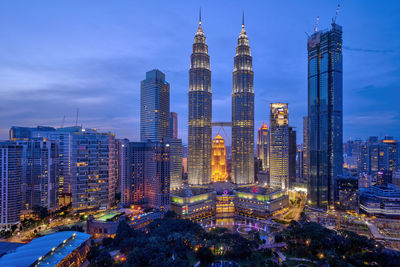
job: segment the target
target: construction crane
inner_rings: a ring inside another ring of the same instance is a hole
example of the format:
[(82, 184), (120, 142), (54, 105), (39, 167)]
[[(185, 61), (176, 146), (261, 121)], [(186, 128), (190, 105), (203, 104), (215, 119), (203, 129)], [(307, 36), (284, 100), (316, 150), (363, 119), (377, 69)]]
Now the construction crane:
[(319, 20), (319, 16), (317, 16), (316, 23), (314, 30), (314, 32), (317, 32), (318, 30)]
[(336, 22), (337, 17), (339, 12), (340, 6), (340, 4), (338, 4), (336, 11), (335, 17), (334, 18), (332, 22), (333, 22), (334, 25)]

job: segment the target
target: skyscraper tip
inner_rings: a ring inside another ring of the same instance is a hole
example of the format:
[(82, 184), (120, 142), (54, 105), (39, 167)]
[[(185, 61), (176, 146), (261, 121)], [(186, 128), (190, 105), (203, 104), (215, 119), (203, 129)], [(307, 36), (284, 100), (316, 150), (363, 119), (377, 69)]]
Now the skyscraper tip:
[(244, 20), (244, 10), (242, 10), (242, 27), (243, 29), (245, 25)]
[(201, 8), (200, 6), (199, 13), (199, 24), (200, 26), (202, 22), (201, 21)]

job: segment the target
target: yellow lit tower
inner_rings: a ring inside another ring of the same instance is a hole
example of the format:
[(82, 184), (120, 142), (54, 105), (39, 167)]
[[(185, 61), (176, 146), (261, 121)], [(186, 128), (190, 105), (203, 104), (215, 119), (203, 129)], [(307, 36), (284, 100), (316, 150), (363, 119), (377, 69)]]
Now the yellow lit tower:
[(216, 182), (225, 181), (228, 177), (226, 161), (226, 153), (225, 142), (223, 138), (218, 134), (213, 140), (212, 145), (212, 182)]

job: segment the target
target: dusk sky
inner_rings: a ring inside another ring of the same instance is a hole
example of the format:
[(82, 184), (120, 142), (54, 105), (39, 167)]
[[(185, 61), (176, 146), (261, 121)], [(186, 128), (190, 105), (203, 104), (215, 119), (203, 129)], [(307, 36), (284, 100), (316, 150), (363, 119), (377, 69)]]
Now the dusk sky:
[(197, 28), (199, 7), (202, 6), (202, 19), (209, 49), (212, 74), (213, 121), (229, 121), (231, 117), (231, 100), (233, 59), (238, 36), (241, 29), (241, 14), (244, 9), (246, 29), (249, 38), (253, 58), (256, 129), (263, 121), (269, 124), (269, 102), (289, 102), (289, 123), (298, 129), (298, 143), (302, 142), (302, 117), (307, 114), (307, 37), (305, 32), (312, 33), (318, 16), (320, 30), (329, 28), (338, 3), (342, 5), (336, 22), (343, 26), (344, 93), (344, 141), (350, 138), (365, 138), (371, 135), (391, 135), (400, 140), (400, 1), (255, 1), (111, 1), (107, 0), (85, 1), (78, 0), (58, 1), (0, 1), (0, 32), (0, 139), (7, 139), (10, 126), (30, 126), (45, 125), (60, 127), (65, 114), (65, 126), (75, 125), (77, 107), (79, 110), (79, 125), (115, 133), (118, 138), (128, 138), (133, 141), (139, 140), (140, 81), (144, 79), (146, 71), (157, 68), (164, 72), (171, 87), (171, 111), (178, 112), (179, 124), (179, 135), (187, 144), (188, 74), (193, 39)]

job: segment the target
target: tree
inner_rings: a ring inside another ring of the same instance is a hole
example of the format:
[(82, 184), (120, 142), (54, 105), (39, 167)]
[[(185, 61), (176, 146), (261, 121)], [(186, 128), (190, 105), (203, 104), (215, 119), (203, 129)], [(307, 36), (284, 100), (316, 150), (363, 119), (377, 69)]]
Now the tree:
[(196, 255), (196, 256), (200, 261), (200, 265), (203, 266), (207, 266), (211, 264), (213, 262), (214, 258), (214, 257), (210, 249), (206, 247), (201, 247), (197, 250)]

